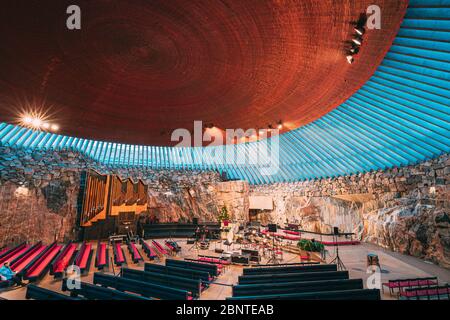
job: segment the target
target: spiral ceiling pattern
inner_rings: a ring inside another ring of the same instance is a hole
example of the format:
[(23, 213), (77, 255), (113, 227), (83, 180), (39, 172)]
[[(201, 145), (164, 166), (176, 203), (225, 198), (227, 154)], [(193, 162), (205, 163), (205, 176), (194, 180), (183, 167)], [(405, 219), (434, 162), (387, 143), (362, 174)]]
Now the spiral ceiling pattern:
[[(244, 0), (151, 0), (114, 1), (106, 0), (86, 1), (19, 0), (3, 3), (0, 15), (0, 37), (2, 41), (0, 52), (0, 115), (5, 122), (16, 123), (18, 108), (31, 104), (41, 106), (61, 125), (61, 133), (75, 137), (114, 142), (151, 145), (171, 145), (170, 134), (176, 128), (192, 129), (194, 120), (212, 123), (219, 128), (265, 128), (282, 120), (287, 131), (309, 123), (332, 110), (348, 98), (368, 80), (384, 57), (397, 31), (406, 8), (406, 0)], [(382, 30), (368, 32), (357, 62), (352, 65), (347, 64), (344, 49), (352, 35), (352, 23), (372, 4), (378, 4), (382, 11)], [(77, 4), (81, 10), (81, 30), (66, 29), (66, 9), (71, 4)]]

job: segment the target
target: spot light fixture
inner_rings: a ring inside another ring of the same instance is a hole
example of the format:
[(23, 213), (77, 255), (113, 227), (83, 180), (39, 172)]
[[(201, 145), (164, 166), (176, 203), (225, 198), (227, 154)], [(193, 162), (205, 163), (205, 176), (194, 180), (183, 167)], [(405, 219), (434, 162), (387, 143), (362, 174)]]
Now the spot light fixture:
[(281, 120), (280, 120), (277, 125), (277, 127), (280, 131), (283, 127), (283, 124)]

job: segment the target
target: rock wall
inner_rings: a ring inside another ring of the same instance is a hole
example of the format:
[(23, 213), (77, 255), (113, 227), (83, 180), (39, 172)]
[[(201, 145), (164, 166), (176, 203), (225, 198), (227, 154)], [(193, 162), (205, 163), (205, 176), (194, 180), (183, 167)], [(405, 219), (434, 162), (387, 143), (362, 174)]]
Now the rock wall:
[(375, 243), (393, 250), (427, 259), (450, 268), (450, 157), (446, 155), (417, 165), (336, 178), (280, 184), (252, 186), (243, 181), (221, 182), (218, 172), (154, 170), (138, 168), (122, 169), (113, 169), (85, 158), (79, 154), (68, 151), (33, 151), (0, 147), (0, 246), (13, 242), (43, 240), (48, 243), (56, 239), (62, 241), (76, 238), (78, 230), (76, 223), (80, 178), (82, 171), (92, 168), (103, 174), (117, 174), (123, 178), (143, 179), (148, 185), (149, 209), (147, 214), (157, 216), (161, 222), (191, 221), (194, 216), (204, 221), (216, 220), (222, 206), (226, 206), (232, 219), (244, 222), (248, 220), (249, 195), (261, 195), (273, 197), (274, 210), (261, 213), (260, 218), (264, 223), (271, 222), (282, 224), (289, 222), (298, 222), (305, 230), (329, 232), (334, 225), (347, 232), (355, 232), (361, 240)]
[(261, 213), (262, 222), (275, 222), (281, 224), (288, 222), (298, 222), (304, 230), (330, 232), (333, 226), (338, 226), (342, 232), (356, 232), (358, 239), (380, 245), (389, 249), (430, 260), (450, 269), (450, 159), (447, 154), (435, 159), (417, 165), (336, 178), (282, 184), (251, 186), (249, 195), (272, 196), (274, 204), (274, 210)]
[(243, 182), (227, 182), (222, 186), (220, 175), (216, 172), (156, 170), (138, 168), (122, 169), (113, 169), (90, 160), (77, 153), (66, 151), (33, 151), (0, 147), (0, 247), (6, 244), (28, 241), (42, 240), (48, 243), (56, 239), (63, 241), (76, 238), (78, 233), (77, 218), (77, 201), (79, 190), (81, 172), (92, 168), (103, 174), (116, 174), (123, 178), (142, 179), (148, 186), (148, 211), (144, 215), (154, 215), (162, 222), (187, 222), (196, 217), (203, 221), (216, 221), (222, 206), (226, 206), (232, 216), (241, 219), (247, 216), (245, 209), (245, 198), (248, 204), (248, 185)]

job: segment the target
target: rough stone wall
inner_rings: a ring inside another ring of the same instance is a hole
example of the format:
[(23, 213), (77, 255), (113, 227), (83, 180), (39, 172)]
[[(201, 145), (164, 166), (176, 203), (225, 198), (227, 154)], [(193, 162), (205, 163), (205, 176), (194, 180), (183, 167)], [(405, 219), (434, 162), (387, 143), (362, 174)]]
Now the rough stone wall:
[[(56, 239), (63, 241), (76, 238), (77, 232), (76, 218), (77, 214), (77, 200), (79, 189), (81, 172), (92, 168), (103, 174), (116, 174), (123, 178), (141, 179), (149, 186), (148, 191), (149, 215), (156, 215), (161, 222), (192, 221), (193, 216), (203, 221), (216, 221), (221, 207), (226, 204), (231, 213), (242, 216), (246, 215), (240, 208), (245, 194), (242, 182), (231, 182), (220, 188), (220, 175), (216, 172), (209, 172), (139, 169), (135, 168), (123, 169), (113, 169), (99, 164), (73, 152), (67, 151), (33, 151), (0, 147), (0, 247), (14, 242), (42, 240), (48, 243)], [(236, 183), (237, 187), (232, 186)]]
[(418, 165), (329, 179), (316, 180), (293, 183), (254, 186), (250, 187), (250, 195), (259, 195), (272, 196), (275, 210), (262, 213), (262, 219), (266, 222), (276, 222), (282, 224), (288, 222), (299, 222), (304, 230), (330, 232), (333, 226), (339, 226), (341, 231), (355, 232), (360, 240), (378, 244), (389, 249), (429, 260), (448, 268), (450, 264), (450, 155), (444, 155), (436, 159), (424, 162)]

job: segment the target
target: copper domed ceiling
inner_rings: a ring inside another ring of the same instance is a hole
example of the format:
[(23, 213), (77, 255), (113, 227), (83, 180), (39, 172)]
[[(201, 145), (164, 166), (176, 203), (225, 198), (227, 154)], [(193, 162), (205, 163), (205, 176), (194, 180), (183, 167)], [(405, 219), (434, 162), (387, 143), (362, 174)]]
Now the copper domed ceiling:
[[(60, 124), (60, 134), (97, 140), (149, 145), (170, 145), (170, 133), (177, 128), (192, 128), (194, 120), (201, 120), (221, 128), (261, 128), (283, 119), (287, 129), (293, 129), (311, 122), (331, 111), (355, 93), (372, 75), (390, 47), (406, 10), (407, 1), (379, 0), (244, 0), (227, 0), (77, 1), (21, 1), (2, 2), (0, 18), (0, 120), (14, 123), (21, 108), (41, 108)], [(368, 31), (357, 60), (351, 65), (346, 62), (344, 48), (352, 33), (352, 24), (367, 7), (375, 3), (382, 9), (382, 29)], [(66, 8), (73, 3), (81, 7), (82, 29), (73, 31), (66, 29)]]

